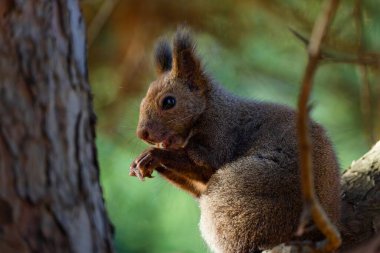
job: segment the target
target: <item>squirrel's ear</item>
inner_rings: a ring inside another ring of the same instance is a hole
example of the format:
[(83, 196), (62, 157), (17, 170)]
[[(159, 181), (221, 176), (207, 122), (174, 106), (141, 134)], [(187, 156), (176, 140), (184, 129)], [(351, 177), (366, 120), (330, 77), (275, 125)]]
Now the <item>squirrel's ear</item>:
[(195, 77), (201, 73), (201, 66), (200, 62), (195, 53), (195, 45), (188, 30), (183, 28), (179, 28), (176, 33), (173, 40), (173, 67), (172, 72), (173, 70), (174, 75), (188, 79), (197, 78)]
[(160, 75), (165, 72), (171, 70), (172, 66), (172, 56), (171, 49), (170, 45), (168, 41), (164, 39), (162, 39), (157, 42), (155, 49), (155, 56), (154, 54), (155, 61), (156, 71), (158, 75)]

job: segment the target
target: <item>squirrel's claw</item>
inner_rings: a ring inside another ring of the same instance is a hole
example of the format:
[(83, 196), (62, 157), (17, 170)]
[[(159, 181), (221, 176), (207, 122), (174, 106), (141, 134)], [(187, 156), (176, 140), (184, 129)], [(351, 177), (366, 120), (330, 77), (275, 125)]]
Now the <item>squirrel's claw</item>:
[(145, 177), (152, 178), (153, 178), (152, 174), (154, 169), (155, 169), (156, 163), (156, 159), (152, 156), (151, 152), (145, 152), (139, 156), (131, 165), (130, 167), (130, 171), (129, 175), (138, 177), (143, 182)]
[(143, 175), (137, 167), (132, 167), (131, 165), (129, 175), (132, 176), (138, 177), (141, 181), (144, 181), (144, 177)]

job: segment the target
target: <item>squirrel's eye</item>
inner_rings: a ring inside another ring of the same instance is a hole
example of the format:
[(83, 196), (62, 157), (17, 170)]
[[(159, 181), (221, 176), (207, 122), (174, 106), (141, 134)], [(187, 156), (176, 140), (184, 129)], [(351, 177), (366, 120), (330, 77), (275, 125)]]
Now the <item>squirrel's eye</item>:
[(163, 110), (167, 110), (172, 108), (176, 105), (176, 101), (175, 97), (171, 96), (169, 96), (165, 97), (162, 101), (162, 108)]

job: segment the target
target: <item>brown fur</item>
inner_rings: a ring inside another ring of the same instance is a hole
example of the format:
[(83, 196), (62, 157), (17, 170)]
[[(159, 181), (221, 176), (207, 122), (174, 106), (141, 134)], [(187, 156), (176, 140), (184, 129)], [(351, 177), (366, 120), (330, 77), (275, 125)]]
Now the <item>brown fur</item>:
[[(219, 253), (246, 253), (270, 248), (280, 243), (289, 241), (296, 228), (302, 208), (299, 174), (295, 119), (295, 111), (285, 106), (243, 99), (230, 94), (204, 73), (200, 62), (194, 52), (194, 45), (188, 32), (179, 30), (174, 37), (172, 59), (168, 42), (162, 42), (156, 55), (158, 79), (151, 84), (146, 96), (141, 103), (140, 116), (137, 133), (139, 137), (157, 146), (144, 151), (131, 165), (131, 174), (142, 178), (150, 176), (153, 170), (157, 170), (166, 179), (199, 198), (201, 213), (200, 229), (205, 240), (213, 251)], [(339, 169), (333, 149), (321, 126), (314, 122), (310, 122), (313, 145), (313, 162), (316, 191), (322, 205), (334, 222), (338, 221), (340, 205)], [(168, 94), (176, 98), (176, 105), (168, 110), (162, 110), (161, 102)]]

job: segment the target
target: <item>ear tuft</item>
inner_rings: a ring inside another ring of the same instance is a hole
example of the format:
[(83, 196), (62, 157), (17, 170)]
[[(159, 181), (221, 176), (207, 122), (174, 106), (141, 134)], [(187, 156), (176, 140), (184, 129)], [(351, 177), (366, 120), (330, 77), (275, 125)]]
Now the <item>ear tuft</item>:
[(173, 51), (174, 55), (179, 55), (183, 52), (187, 51), (189, 52), (193, 52), (195, 48), (195, 46), (191, 36), (190, 31), (186, 28), (181, 28), (183, 27), (179, 28), (178, 28), (174, 37), (173, 42)]
[(165, 39), (160, 39), (156, 44), (155, 50), (155, 54), (154, 56), (155, 60), (156, 72), (160, 75), (165, 72), (171, 70), (172, 66), (172, 57), (171, 48), (169, 42)]
[(189, 30), (183, 27), (178, 29), (174, 37), (173, 42), (173, 73), (177, 76), (188, 78), (195, 75), (199, 74), (200, 68), (200, 62), (197, 58), (195, 52), (195, 45), (193, 41)]

